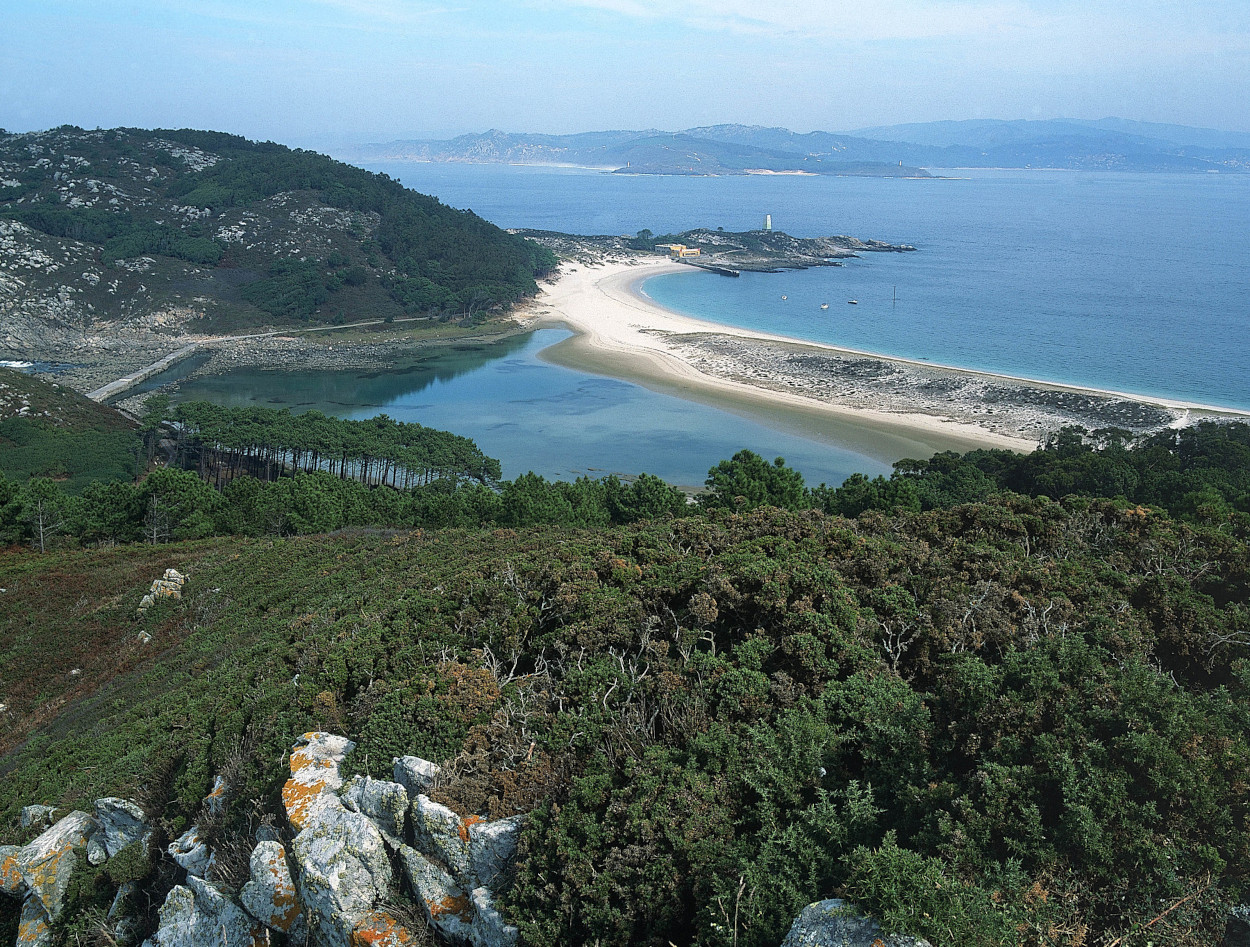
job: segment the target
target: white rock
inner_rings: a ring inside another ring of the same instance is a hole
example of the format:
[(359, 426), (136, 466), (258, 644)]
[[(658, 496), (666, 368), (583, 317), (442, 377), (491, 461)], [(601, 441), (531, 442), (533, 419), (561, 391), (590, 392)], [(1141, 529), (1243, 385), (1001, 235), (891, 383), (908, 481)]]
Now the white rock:
[(418, 795), (412, 805), (410, 813), (414, 843), (418, 851), (442, 863), (459, 884), (473, 888), (470, 864), (468, 823), (449, 808), (433, 801), (424, 795)]
[(20, 846), (5, 845), (0, 847), (0, 893), (15, 897), (19, 896), (23, 891), (25, 884), (21, 874), (20, 865), (17, 857), (21, 850)]
[(842, 947), (932, 947), (927, 940), (904, 935), (882, 933), (876, 921), (861, 914), (857, 908), (840, 899), (830, 899), (808, 905), (794, 922), (781, 947), (826, 947), (833, 944)]
[(203, 801), (209, 814), (221, 814), (225, 809), (229, 786), (224, 777), (217, 775), (214, 779), (213, 788)]
[(284, 847), (277, 842), (260, 842), (250, 855), (250, 879), (243, 887), (240, 900), (250, 914), (271, 930), (285, 933), (291, 931), (300, 914), (300, 904), (287, 862)]
[(22, 808), (20, 816), (20, 828), (27, 829), (33, 827), (47, 826), (51, 824), (51, 817), (55, 811), (55, 807), (43, 805), (30, 805)]
[(116, 855), (121, 849), (150, 835), (150, 830), (142, 809), (132, 802), (119, 798), (110, 797), (95, 800), (95, 816), (104, 847), (109, 857)]
[(55, 921), (59, 915), (70, 877), (77, 863), (75, 849), (84, 848), (94, 829), (93, 819), (84, 812), (76, 811), (66, 816), (12, 856), (25, 887), (41, 902), (49, 920)]
[(392, 880), (392, 872), (384, 841), (378, 829), (367, 816), (346, 810), (337, 796), (328, 793), (323, 802), (309, 811), (308, 820), (293, 842), (293, 852), (298, 871), (299, 898), (307, 915), (315, 947), (349, 947), (352, 932), (357, 922), (387, 894)]
[(23, 902), (15, 947), (49, 947), (53, 938), (49, 919), (40, 900), (32, 894), (27, 896)]
[(393, 771), (394, 781), (404, 786), (410, 798), (415, 798), (418, 794), (427, 793), (433, 787), (441, 770), (436, 764), (415, 756), (393, 758)]
[(412, 891), (424, 906), (427, 920), (441, 935), (455, 943), (469, 940), (473, 928), (474, 910), (472, 900), (450, 874), (413, 848), (405, 846), (399, 849), (404, 871)]
[(193, 826), (167, 847), (167, 851), (171, 858), (191, 876), (204, 877), (211, 862), (211, 851), (199, 835), (198, 827)]
[(336, 807), (339, 799), (331, 794), (343, 786), (339, 765), (356, 744), (347, 738), (322, 732), (310, 732), (303, 735), (295, 744), (289, 762), (291, 777), (283, 787), (282, 796), (288, 819), (294, 828), (301, 829), (309, 822), (314, 811), (330, 797)]
[(267, 941), (265, 928), (208, 883), (199, 878), (190, 877), (187, 886), (175, 886), (169, 893), (159, 912), (159, 928), (148, 943), (156, 947), (258, 947)]
[(357, 775), (349, 784), (341, 796), (344, 805), (349, 809), (368, 816), (380, 830), (384, 838), (393, 846), (402, 845), (408, 804), (408, 793), (401, 784)]
[(503, 880), (510, 873), (515, 856), (523, 817), (519, 816), (488, 822), (481, 822), (468, 825), (470, 865), (473, 876), (478, 885), (490, 887)]
[(478, 887), (472, 891), (472, 901), (474, 909), (474, 917), (470, 939), (478, 947), (515, 947), (520, 931), (516, 926), (508, 924), (495, 907), (491, 893), (484, 887)]
[(109, 856), (107, 850), (97, 834), (90, 837), (87, 842), (86, 851), (87, 858), (89, 863), (94, 866), (98, 866), (103, 864), (107, 861)]

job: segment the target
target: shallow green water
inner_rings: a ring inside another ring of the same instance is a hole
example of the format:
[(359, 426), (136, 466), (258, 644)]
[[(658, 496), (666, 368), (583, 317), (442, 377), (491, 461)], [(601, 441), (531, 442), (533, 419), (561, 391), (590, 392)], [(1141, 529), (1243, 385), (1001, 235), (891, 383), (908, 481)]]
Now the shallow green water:
[(570, 335), (562, 330), (546, 329), (491, 345), (458, 346), (403, 367), (374, 372), (237, 370), (180, 384), (174, 400), (207, 400), (233, 406), (254, 404), (303, 411), (314, 409), (339, 417), (362, 418), (383, 414), (472, 437), (486, 454), (500, 459), (507, 479), (530, 470), (550, 478), (568, 479), (582, 475), (651, 473), (681, 485), (701, 485), (711, 465), (746, 447), (770, 459), (781, 455), (811, 482), (839, 483), (853, 472), (888, 473), (888, 468), (868, 457), (779, 431), (717, 409), (658, 394), (636, 385), (548, 364), (537, 357), (539, 351)]

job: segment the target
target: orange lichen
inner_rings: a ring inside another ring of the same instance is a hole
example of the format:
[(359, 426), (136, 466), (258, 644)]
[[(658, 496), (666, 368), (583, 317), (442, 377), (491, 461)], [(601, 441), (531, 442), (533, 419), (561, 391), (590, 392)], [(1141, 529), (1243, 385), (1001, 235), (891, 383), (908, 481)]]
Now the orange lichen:
[(468, 816), (461, 818), (458, 828), (458, 833), (461, 841), (467, 844), (469, 841), (469, 830), (471, 826), (488, 821), (480, 816)]
[(286, 868), (284, 856), (276, 856), (266, 864), (271, 877), (273, 893), (272, 898), (273, 910), (267, 922), (269, 926), (285, 932), (289, 931), (300, 912), (300, 904)]
[(23, 880), (17, 858), (11, 854), (0, 860), (0, 890), (11, 895), (19, 891)]
[(472, 920), (472, 905), (469, 898), (464, 895), (455, 896), (447, 895), (438, 901), (426, 901), (431, 917), (436, 919), (450, 915), (456, 916), (467, 923)]
[(368, 913), (352, 932), (350, 942), (352, 947), (403, 947), (413, 942), (413, 935), (389, 914), (381, 911)]
[(305, 784), (293, 778), (285, 783), (282, 792), (282, 799), (291, 825), (299, 830), (303, 828), (314, 804), (326, 789), (326, 781), (320, 780)]
[(29, 903), (24, 906), (16, 940), (17, 947), (46, 943), (50, 935), (49, 923), (42, 909), (36, 905), (31, 905)]

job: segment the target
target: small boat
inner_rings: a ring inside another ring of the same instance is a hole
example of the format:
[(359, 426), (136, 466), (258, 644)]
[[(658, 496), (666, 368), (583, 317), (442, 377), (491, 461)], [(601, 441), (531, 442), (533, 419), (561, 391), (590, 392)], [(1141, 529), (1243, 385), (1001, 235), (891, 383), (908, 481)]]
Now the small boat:
[(848, 304), (853, 305), (858, 305), (858, 300), (854, 299), (850, 299), (852, 300), (848, 300)]
[(788, 298), (788, 296), (784, 294), (781, 297), (782, 300), (787, 300)]
[(825, 303), (821, 304), (820, 308), (823, 310), (827, 310), (829, 308), (829, 304)]

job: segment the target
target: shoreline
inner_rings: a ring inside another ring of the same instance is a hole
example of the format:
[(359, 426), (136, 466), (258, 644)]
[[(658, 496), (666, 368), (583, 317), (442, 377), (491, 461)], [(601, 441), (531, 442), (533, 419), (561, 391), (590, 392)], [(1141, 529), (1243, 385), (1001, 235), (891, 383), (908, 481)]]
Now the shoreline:
[(591, 264), (570, 261), (526, 312), (515, 316), (526, 328), (561, 324), (574, 332), (574, 337), (543, 350), (539, 357), (556, 364), (631, 381), (660, 392), (721, 408), (888, 462), (950, 450), (997, 448), (1026, 452), (1034, 450), (1045, 435), (1069, 422), (1091, 428), (1121, 426), (1140, 432), (1182, 426), (1198, 417), (1250, 419), (1250, 412), (954, 367), (841, 347), (711, 322), (667, 310), (650, 298), (641, 287), (651, 276), (688, 271), (682, 264), (641, 256)]

